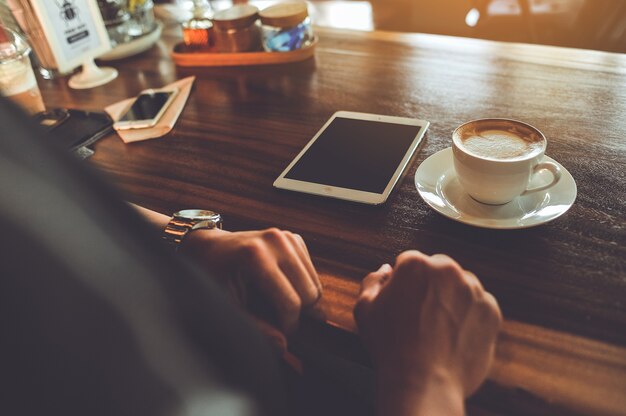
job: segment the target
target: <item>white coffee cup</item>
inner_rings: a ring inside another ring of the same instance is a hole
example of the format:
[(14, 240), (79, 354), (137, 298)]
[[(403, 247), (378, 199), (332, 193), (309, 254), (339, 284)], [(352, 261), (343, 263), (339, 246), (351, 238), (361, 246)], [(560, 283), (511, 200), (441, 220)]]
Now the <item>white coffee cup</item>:
[[(458, 127), (453, 134), (453, 158), (455, 170), (460, 184), (472, 198), (482, 203), (494, 205), (506, 204), (521, 195), (542, 191), (551, 187), (559, 181), (561, 174), (559, 166), (552, 162), (543, 160), (547, 142), (546, 138), (539, 130), (528, 124), (519, 121), (507, 119), (481, 119), (468, 122)], [(554, 178), (550, 183), (540, 186), (528, 188), (532, 179), (540, 170), (549, 170)]]

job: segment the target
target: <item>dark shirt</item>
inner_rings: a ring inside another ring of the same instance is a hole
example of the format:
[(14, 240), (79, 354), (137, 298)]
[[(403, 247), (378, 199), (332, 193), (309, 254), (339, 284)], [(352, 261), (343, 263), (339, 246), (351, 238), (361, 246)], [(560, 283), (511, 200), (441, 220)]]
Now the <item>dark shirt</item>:
[(61, 149), (52, 146), (26, 116), (3, 100), (0, 109), (0, 415), (227, 415), (284, 414), (282, 382), (271, 349), (252, 323), (227, 299), (212, 280), (178, 258), (160, 243), (147, 224), (93, 170)]

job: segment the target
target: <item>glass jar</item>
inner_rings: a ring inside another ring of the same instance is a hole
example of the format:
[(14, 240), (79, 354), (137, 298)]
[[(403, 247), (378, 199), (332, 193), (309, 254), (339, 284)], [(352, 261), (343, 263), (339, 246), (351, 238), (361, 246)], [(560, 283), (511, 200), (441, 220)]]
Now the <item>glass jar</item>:
[(193, 50), (210, 49), (213, 43), (213, 24), (209, 19), (201, 18), (195, 18), (195, 17), (187, 21), (182, 24), (183, 38), (184, 43), (189, 50)]
[(262, 30), (263, 46), (266, 51), (271, 52), (281, 51), (280, 52), (296, 50), (310, 45), (313, 40), (313, 32), (306, 2), (291, 2), (278, 4), (268, 7), (259, 13), (262, 25)]
[[(193, 0), (191, 7), (191, 11), (194, 17), (199, 18), (212, 19), (214, 14), (213, 8), (208, 0)], [(183, 3), (186, 3), (182, 0), (179, 0), (179, 5), (184, 8)]]
[(192, 11), (193, 15), (189, 20), (182, 23), (183, 40), (188, 50), (193, 50), (210, 49), (214, 42), (213, 28), (213, 24), (209, 16), (212, 16), (212, 10), (206, 0), (194, 0), (194, 6)]
[(154, 5), (152, 0), (128, 0), (128, 11), (131, 17), (128, 26), (128, 34), (134, 38), (145, 35), (153, 31), (156, 27), (156, 23), (154, 13)]
[(98, 4), (112, 47), (129, 42), (132, 39), (128, 33), (128, 22), (130, 19), (130, 15), (127, 11), (125, 5), (125, 0), (98, 0)]
[(258, 15), (258, 9), (253, 6), (245, 4), (241, 4), (222, 11), (216, 12), (213, 19), (215, 43), (216, 48), (220, 52), (232, 53), (262, 50), (260, 29), (257, 23)]

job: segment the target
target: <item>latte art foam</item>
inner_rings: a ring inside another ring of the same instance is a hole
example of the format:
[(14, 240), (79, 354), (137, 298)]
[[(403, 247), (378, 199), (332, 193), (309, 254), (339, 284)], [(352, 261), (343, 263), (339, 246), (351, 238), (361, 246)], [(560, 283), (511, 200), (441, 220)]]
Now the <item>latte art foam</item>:
[(543, 139), (537, 132), (528, 127), (506, 122), (495, 121), (490, 123), (481, 123), (476, 125), (470, 124), (461, 129), (457, 132), (457, 136), (463, 148), (468, 152), (480, 157), (503, 160), (522, 158), (531, 154), (539, 152), (542, 150), (544, 144)]

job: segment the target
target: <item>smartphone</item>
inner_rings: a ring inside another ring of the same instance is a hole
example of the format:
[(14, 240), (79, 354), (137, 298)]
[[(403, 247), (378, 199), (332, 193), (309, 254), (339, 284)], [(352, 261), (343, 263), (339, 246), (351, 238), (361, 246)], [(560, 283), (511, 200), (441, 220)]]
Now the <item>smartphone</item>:
[(159, 120), (173, 101), (178, 92), (178, 89), (169, 89), (167, 90), (147, 90), (142, 92), (135, 100), (123, 116), (115, 123), (114, 127), (119, 130), (126, 129), (135, 129), (153, 127)]
[(47, 134), (47, 139), (64, 148), (74, 151), (81, 147), (88, 146), (92, 144), (112, 131), (113, 120), (104, 112), (95, 112), (70, 109), (56, 108), (37, 114), (34, 118), (35, 122), (41, 125)]

